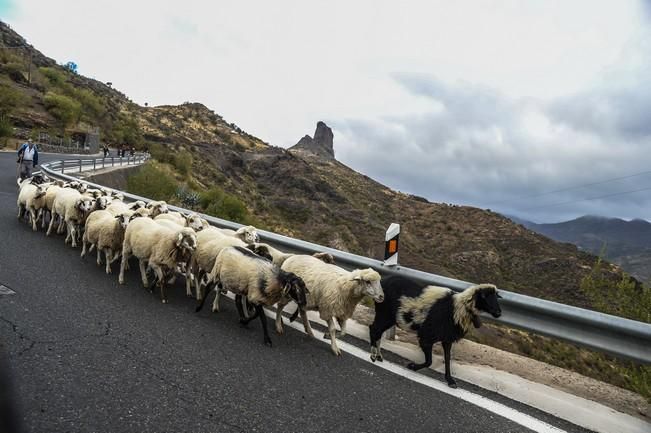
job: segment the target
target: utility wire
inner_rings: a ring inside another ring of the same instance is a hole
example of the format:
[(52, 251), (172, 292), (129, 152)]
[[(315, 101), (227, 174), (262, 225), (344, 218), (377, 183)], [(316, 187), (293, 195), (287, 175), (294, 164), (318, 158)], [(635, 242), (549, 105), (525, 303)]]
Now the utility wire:
[(580, 202), (593, 200), (615, 196), (622, 195), (651, 190), (651, 187), (644, 188), (633, 190), (625, 191), (614, 193), (593, 197), (556, 203), (552, 204), (533, 207), (522, 210), (526, 211), (538, 209), (550, 207), (553, 207)]
[(535, 198), (556, 193), (563, 192), (586, 187), (591, 186), (598, 185), (615, 181), (620, 180), (626, 179), (638, 176), (651, 173), (651, 171), (645, 171), (629, 175), (613, 178), (608, 179), (601, 181), (569, 187), (551, 191), (510, 199), (504, 200), (499, 202), (495, 202), (494, 205), (502, 204), (526, 199)]

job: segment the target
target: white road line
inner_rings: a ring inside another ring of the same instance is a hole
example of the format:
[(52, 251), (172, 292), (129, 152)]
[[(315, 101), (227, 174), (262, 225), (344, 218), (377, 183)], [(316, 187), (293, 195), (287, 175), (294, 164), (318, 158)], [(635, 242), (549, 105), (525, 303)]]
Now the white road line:
[[(388, 361), (373, 363), (370, 359), (369, 353), (353, 345), (338, 339), (337, 344), (340, 349), (368, 363), (391, 372), (407, 379), (468, 402), (512, 421), (534, 431), (542, 433), (560, 433), (565, 431), (505, 405), (469, 391), (461, 389), (454, 389), (441, 382)], [(288, 323), (284, 320), (284, 325), (289, 326), (305, 334), (303, 324), (296, 322)], [(313, 330), (317, 341), (323, 344), (330, 344), (329, 340), (322, 339), (323, 333), (314, 328)], [(275, 320), (275, 313), (265, 309), (266, 315)]]
[(5, 295), (14, 295), (15, 293), (14, 291), (9, 288), (5, 286), (0, 284), (0, 296)]

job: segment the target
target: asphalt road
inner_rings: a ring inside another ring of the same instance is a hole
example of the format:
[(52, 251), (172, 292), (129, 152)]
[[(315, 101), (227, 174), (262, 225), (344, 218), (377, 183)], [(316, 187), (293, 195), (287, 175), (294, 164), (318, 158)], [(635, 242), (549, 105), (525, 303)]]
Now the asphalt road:
[[(474, 405), (393, 374), (345, 353), (339, 359), (331, 354), (329, 346), (288, 328), (284, 337), (272, 333), (273, 349), (262, 345), (262, 333), (257, 320), (246, 329), (240, 328), (233, 303), (223, 302), (223, 312), (212, 315), (207, 308), (196, 315), (193, 301), (186, 298), (182, 287), (169, 291), (170, 304), (166, 305), (139, 285), (136, 263), (126, 277), (127, 286), (117, 285), (117, 274), (107, 276), (91, 257), (80, 259), (78, 250), (65, 245), (61, 236), (46, 237), (42, 231), (34, 232), (16, 217), (15, 157), (11, 154), (0, 154), (0, 283), (16, 293), (0, 296), (0, 350), (8, 359), (8, 372), (15, 389), (24, 432), (255, 432), (409, 432), (432, 431), (487, 432), (528, 431), (524, 427)], [(43, 161), (55, 158), (43, 155)]]

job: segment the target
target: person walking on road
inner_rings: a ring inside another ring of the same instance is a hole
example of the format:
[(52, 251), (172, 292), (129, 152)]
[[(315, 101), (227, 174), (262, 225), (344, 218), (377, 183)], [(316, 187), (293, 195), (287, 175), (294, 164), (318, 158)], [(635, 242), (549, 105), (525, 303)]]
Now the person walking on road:
[(19, 176), (21, 180), (32, 176), (32, 169), (38, 165), (38, 152), (36, 147), (31, 138), (27, 142), (22, 144), (18, 151)]

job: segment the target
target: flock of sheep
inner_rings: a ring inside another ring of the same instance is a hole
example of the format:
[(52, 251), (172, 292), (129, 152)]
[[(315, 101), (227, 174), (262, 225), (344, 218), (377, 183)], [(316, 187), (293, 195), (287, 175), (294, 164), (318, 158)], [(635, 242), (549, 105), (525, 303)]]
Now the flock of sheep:
[[(219, 311), (220, 296), (230, 291), (234, 294), (241, 324), (245, 325), (256, 318), (261, 320), (265, 344), (272, 346), (263, 307), (277, 305), (275, 327), (278, 334), (283, 334), (282, 311), (292, 300), (299, 306), (290, 320), (294, 320), (300, 314), (306, 333), (314, 336), (306, 312), (314, 309), (329, 326), (324, 338), (329, 338), (332, 352), (341, 355), (336, 340), (338, 322), (341, 336), (346, 335), (346, 321), (351, 318), (357, 304), (367, 295), (376, 302), (376, 318), (370, 328), (372, 361), (383, 361), (380, 346), (382, 333), (394, 325), (417, 331), (426, 363), (408, 365), (414, 370), (431, 365), (431, 347), (440, 340), (445, 350), (446, 378), (450, 386), (456, 386), (449, 369), (451, 344), (464, 336), (473, 323), (478, 328), (480, 311), (485, 311), (498, 318), (500, 313), (495, 286), (489, 285), (474, 286), (459, 294), (444, 288), (420, 285), (400, 277), (381, 278), (373, 269), (346, 270), (334, 264), (333, 256), (324, 252), (311, 255), (287, 254), (261, 242), (255, 227), (246, 226), (234, 231), (215, 227), (195, 213), (184, 214), (169, 210), (164, 201), (126, 203), (122, 194), (106, 189), (90, 189), (81, 181), (52, 181), (39, 174), (18, 182), (18, 219), (25, 218), (36, 232), (39, 222), (49, 237), (55, 229), (57, 234), (66, 234), (65, 241), (73, 247), (82, 244), (81, 257), (97, 249), (97, 265), (101, 265), (103, 252), (106, 274), (111, 274), (113, 263), (120, 259), (119, 283), (124, 284), (130, 257), (138, 259), (142, 284), (151, 291), (158, 286), (163, 304), (168, 303), (165, 288), (179, 276), (185, 277), (186, 294), (199, 300), (198, 312), (210, 293), (214, 292), (213, 312)], [(148, 276), (150, 270), (155, 274), (151, 282)]]

